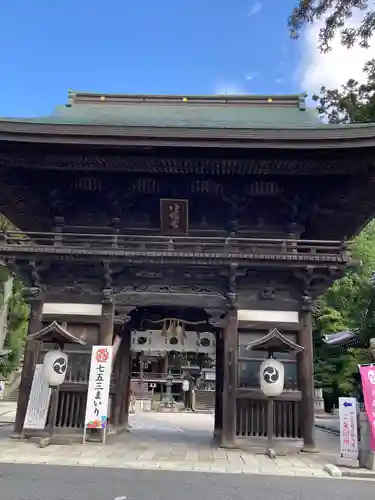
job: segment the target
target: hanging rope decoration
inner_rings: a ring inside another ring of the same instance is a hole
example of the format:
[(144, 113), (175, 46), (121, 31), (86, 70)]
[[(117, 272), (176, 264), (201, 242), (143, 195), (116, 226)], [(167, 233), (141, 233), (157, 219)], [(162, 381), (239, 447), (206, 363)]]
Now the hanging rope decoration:
[(204, 321), (199, 321), (195, 322), (185, 321), (179, 319), (173, 318), (165, 318), (161, 320), (151, 320), (147, 319), (146, 321), (153, 324), (162, 324), (162, 329), (161, 333), (165, 340), (166, 345), (169, 339), (173, 337), (177, 337), (180, 343), (184, 345), (187, 337), (186, 330), (186, 325), (195, 325), (204, 324)]
[(162, 335), (165, 339), (165, 343), (167, 343), (169, 339), (176, 336), (183, 346), (186, 338), (185, 326), (179, 320), (173, 319), (169, 320), (164, 320), (162, 328)]

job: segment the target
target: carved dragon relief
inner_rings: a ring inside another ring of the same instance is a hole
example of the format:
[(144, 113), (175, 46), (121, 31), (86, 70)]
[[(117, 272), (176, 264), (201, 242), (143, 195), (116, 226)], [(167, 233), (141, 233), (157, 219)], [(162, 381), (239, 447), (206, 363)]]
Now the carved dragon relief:
[(203, 305), (222, 304), (226, 301), (220, 281), (222, 278), (217, 274), (203, 271), (186, 270), (177, 266), (176, 268), (151, 270), (146, 268), (124, 268), (113, 274), (114, 280), (114, 296), (116, 303), (124, 305), (148, 306), (155, 305), (167, 305), (203, 308)]
[(195, 287), (215, 291), (222, 293), (225, 288), (225, 281), (220, 272), (220, 268), (186, 268), (185, 266), (177, 265), (170, 267), (155, 267), (127, 266), (112, 264), (112, 270), (113, 281), (119, 289), (123, 286), (127, 286), (130, 283), (140, 286), (146, 286), (151, 285), (164, 286), (165, 283), (172, 287)]
[(176, 291), (172, 293), (160, 292), (160, 287), (158, 291), (153, 291), (147, 290), (146, 292), (138, 291), (121, 291), (115, 294), (114, 299), (116, 304), (124, 306), (147, 307), (154, 306), (167, 307), (177, 307), (196, 308), (201, 309), (214, 307), (219, 308), (225, 307), (226, 301), (225, 297), (219, 294), (191, 293), (180, 293)]
[(287, 308), (289, 304), (295, 304), (299, 300), (292, 279), (292, 275), (289, 271), (273, 269), (275, 270), (263, 270), (262, 272), (250, 270), (246, 270), (244, 276), (240, 277), (238, 283), (238, 293), (242, 304), (246, 304), (250, 307), (251, 304), (274, 302), (283, 303)]
[(42, 278), (46, 291), (53, 296), (60, 296), (65, 297), (74, 296), (75, 300), (79, 297), (98, 295), (105, 284), (103, 281), (103, 272), (99, 266), (94, 266), (88, 262), (84, 263), (80, 262), (75, 264), (71, 262), (61, 263), (52, 261), (47, 265), (45, 270), (42, 274)]
[(223, 297), (223, 295), (213, 288), (195, 285), (172, 285), (141, 284), (137, 285), (127, 285), (115, 291), (117, 295), (136, 292), (141, 293), (147, 293), (170, 294), (194, 294), (201, 295), (212, 294), (217, 295)]

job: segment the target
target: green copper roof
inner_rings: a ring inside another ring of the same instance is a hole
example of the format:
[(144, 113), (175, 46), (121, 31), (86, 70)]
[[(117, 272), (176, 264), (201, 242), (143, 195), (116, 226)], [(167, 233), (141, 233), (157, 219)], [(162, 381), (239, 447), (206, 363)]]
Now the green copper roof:
[(127, 127), (215, 128), (241, 129), (266, 128), (314, 128), (319, 127), (321, 123), (316, 110), (306, 110), (304, 96), (148, 96), (126, 95), (106, 95), (69, 92), (69, 104), (58, 106), (50, 116), (21, 120), (34, 123), (78, 124), (87, 125), (115, 125)]
[(164, 127), (193, 127), (236, 128), (273, 127), (304, 126), (318, 125), (319, 119), (315, 113), (308, 111), (301, 111), (297, 109), (257, 108), (236, 108), (232, 107), (224, 108), (196, 105), (173, 105), (169, 106), (157, 105), (114, 105), (104, 106), (92, 104), (85, 104), (77, 106), (57, 108), (51, 118), (66, 123), (76, 123), (109, 125)]

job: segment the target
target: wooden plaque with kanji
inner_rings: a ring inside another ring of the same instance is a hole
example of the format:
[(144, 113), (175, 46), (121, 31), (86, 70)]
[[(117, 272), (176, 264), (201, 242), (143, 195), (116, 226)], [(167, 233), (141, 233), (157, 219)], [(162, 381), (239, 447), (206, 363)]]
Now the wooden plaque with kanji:
[(176, 235), (174, 236), (185, 235), (188, 233), (188, 200), (168, 199), (160, 199), (160, 206), (161, 230), (164, 235)]

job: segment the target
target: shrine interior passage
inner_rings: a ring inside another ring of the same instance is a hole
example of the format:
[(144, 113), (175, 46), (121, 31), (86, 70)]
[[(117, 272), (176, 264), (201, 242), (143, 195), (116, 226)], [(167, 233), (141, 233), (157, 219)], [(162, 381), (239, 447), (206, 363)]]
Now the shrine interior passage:
[[(113, 324), (116, 355), (110, 393), (110, 427), (116, 431), (126, 428), (130, 424), (131, 431), (149, 438), (155, 433), (161, 438), (182, 441), (209, 441), (222, 442), (223, 410), (223, 338), (220, 328), (214, 327), (205, 318), (199, 319), (199, 311), (193, 311), (173, 309), (148, 308), (131, 312), (128, 329), (124, 331), (122, 319), (120, 324)], [(42, 324), (57, 325), (63, 320), (64, 330), (88, 343), (83, 346), (72, 345), (66, 347), (69, 357), (67, 377), (60, 390), (56, 427), (59, 432), (75, 429), (78, 433), (82, 430), (85, 408), (85, 394), (81, 388), (88, 383), (90, 354), (90, 346), (99, 342), (104, 321), (103, 306), (99, 304), (45, 303), (42, 309)], [(261, 441), (267, 431), (261, 416), (267, 409), (267, 402), (259, 391), (260, 365), (266, 356), (266, 352), (249, 350), (248, 345), (258, 340), (274, 328), (281, 325), (286, 338), (295, 341), (299, 328), (299, 316), (296, 312), (271, 311), (239, 310), (236, 316), (238, 362), (236, 375), (239, 390), (246, 394), (253, 390), (258, 402), (248, 409), (241, 398), (237, 404), (239, 411), (235, 430), (238, 440), (252, 438), (254, 446), (261, 446)], [(285, 433), (284, 439), (294, 448), (303, 445), (297, 414), (293, 407), (285, 403), (277, 408), (275, 430), (279, 435)], [(297, 366), (295, 353), (279, 353), (286, 370), (285, 386), (288, 391), (296, 391), (298, 386)], [(44, 352), (55, 345), (45, 342), (40, 350), (39, 359), (43, 360)], [(129, 371), (125, 378), (122, 374), (125, 360), (120, 357), (126, 356)], [(73, 403), (77, 411), (69, 411)], [(120, 408), (125, 399), (125, 410)]]

